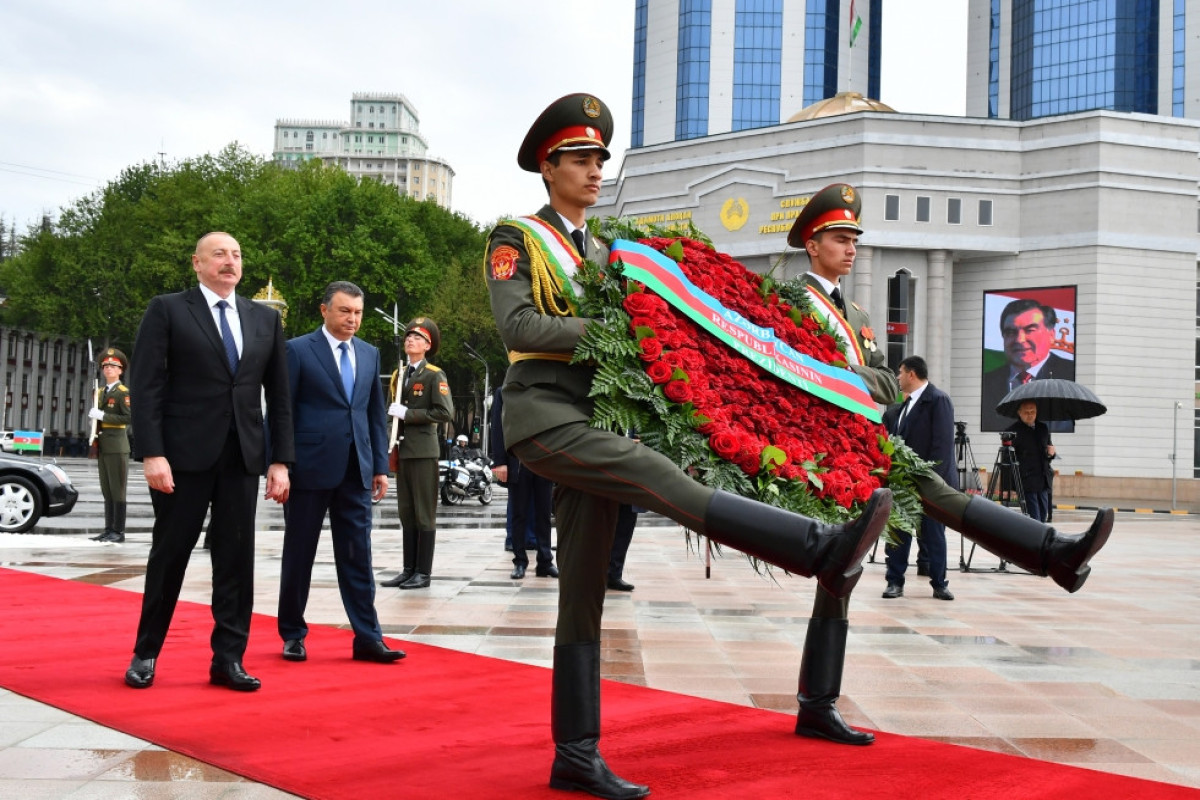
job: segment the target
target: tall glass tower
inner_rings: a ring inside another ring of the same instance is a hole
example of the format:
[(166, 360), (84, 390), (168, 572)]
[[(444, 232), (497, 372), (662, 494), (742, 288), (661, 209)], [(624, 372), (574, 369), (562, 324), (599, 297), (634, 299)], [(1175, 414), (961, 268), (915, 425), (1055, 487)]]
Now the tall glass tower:
[(636, 0), (631, 147), (780, 124), (806, 106), (844, 91), (856, 91), (874, 99), (879, 95), (882, 0)]
[[(1184, 117), (1198, 117), (1195, 99), (1188, 112), (1187, 78), (1190, 70), (1195, 81), (1196, 66), (1189, 70), (1186, 25), (1189, 10), (1200, 12), (1200, 0), (970, 0), (968, 115), (1023, 120), (1096, 109)], [(1200, 23), (1200, 14), (1191, 15)]]

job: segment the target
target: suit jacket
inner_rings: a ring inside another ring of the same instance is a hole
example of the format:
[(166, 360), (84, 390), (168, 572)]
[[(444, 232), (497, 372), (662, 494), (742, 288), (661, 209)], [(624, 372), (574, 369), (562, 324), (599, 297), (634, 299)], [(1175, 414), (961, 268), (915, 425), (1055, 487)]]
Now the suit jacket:
[(911, 403), (907, 414), (901, 423), (896, 415), (897, 434), (923, 459), (936, 462), (934, 469), (951, 488), (958, 488), (957, 465), (954, 448), (954, 409), (950, 396), (929, 382), (917, 400)]
[(291, 471), (292, 488), (299, 490), (332, 489), (345, 479), (352, 444), (364, 488), (371, 488), (373, 476), (387, 474), (387, 443), (386, 410), (380, 379), (380, 358), (378, 349), (355, 337), (349, 340), (355, 356), (355, 379), (352, 398), (346, 398), (338, 365), (323, 331), (319, 328), (314, 332), (288, 341), (286, 347), (288, 372), (295, 436), (295, 463)]
[[(876, 343), (863, 337), (863, 330), (870, 330), (870, 318), (868, 313), (855, 303), (847, 302), (845, 317), (866, 360), (865, 365), (851, 365), (851, 369), (862, 378), (872, 398), (879, 404), (890, 404), (895, 402), (899, 393), (899, 386), (895, 373), (887, 367), (885, 353)], [(828, 299), (828, 295), (821, 284), (811, 274), (805, 273), (805, 282)]]
[[(982, 392), (981, 431), (1003, 431), (1015, 420), (1011, 417), (1005, 417), (997, 413), (995, 408), (1010, 391), (1009, 380), (1010, 368), (1007, 363), (1001, 367), (983, 374)], [(1075, 380), (1075, 362), (1051, 353), (1042, 368), (1033, 380), (1053, 378)]]
[(293, 431), (288, 389), (285, 341), (278, 312), (237, 295), (236, 300), (243, 337), (243, 350), (236, 374), (230, 370), (217, 326), (198, 286), (181, 292), (156, 296), (150, 301), (139, 327), (130, 364), (131, 394), (138, 399), (132, 407), (135, 458), (166, 456), (173, 470), (202, 471), (213, 469), (226, 441), (225, 433), (232, 427), (236, 429), (246, 471), (253, 474), (264, 474), (267, 465), (263, 405), (264, 394), (269, 417), (274, 462), (294, 462)]
[[(510, 225), (500, 224), (489, 235), (485, 268), (492, 309), (501, 337), (509, 352), (523, 355), (508, 368), (504, 386), (503, 434), (510, 447), (545, 430), (569, 423), (590, 421), (594, 403), (588, 398), (595, 370), (589, 365), (567, 363), (590, 320), (572, 315), (559, 316), (542, 313), (534, 303), (530, 262), (522, 230)], [(491, 266), (497, 249), (511, 247), (517, 252), (516, 270), (510, 277), (497, 277)], [(589, 235), (587, 241), (587, 256), (590, 261), (606, 265), (609, 253), (603, 243)], [(549, 204), (535, 214), (571, 241), (560, 216)]]
[(392, 398), (408, 406), (402, 425), (403, 436), (398, 445), (399, 458), (440, 458), (441, 444), (438, 432), (439, 425), (450, 422), (454, 413), (453, 403), (445, 372), (425, 360), (410, 378), (401, 378), (399, 371), (393, 373), (391, 384)]

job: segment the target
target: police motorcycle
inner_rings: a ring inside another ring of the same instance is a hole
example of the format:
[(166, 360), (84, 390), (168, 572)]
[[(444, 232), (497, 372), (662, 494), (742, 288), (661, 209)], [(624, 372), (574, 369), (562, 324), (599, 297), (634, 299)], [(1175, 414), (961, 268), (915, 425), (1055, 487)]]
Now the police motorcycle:
[(460, 437), (459, 446), (451, 448), (450, 459), (439, 461), (440, 494), (444, 503), (448, 505), (458, 505), (468, 498), (475, 497), (485, 506), (491, 502), (493, 494), (492, 486), (493, 476), (489, 462), (473, 449), (467, 450), (465, 437)]

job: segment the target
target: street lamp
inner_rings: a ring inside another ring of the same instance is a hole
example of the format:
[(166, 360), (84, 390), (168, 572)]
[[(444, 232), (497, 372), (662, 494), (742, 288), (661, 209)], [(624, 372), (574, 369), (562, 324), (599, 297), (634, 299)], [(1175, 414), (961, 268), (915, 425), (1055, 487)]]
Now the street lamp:
[(1183, 403), (1178, 401), (1173, 404), (1173, 422), (1172, 449), (1170, 457), (1172, 464), (1172, 490), (1171, 509), (1176, 511), (1177, 493), (1177, 422), (1178, 412), (1182, 407)]
[(484, 399), (481, 405), (483, 409), (481, 428), (482, 433), (481, 450), (486, 457), (488, 455), (489, 443), (489, 422), (488, 401), (491, 396), (490, 385), (490, 371), (487, 362), (467, 343), (463, 341), (462, 346), (469, 355), (483, 364), (485, 371), (485, 378)]

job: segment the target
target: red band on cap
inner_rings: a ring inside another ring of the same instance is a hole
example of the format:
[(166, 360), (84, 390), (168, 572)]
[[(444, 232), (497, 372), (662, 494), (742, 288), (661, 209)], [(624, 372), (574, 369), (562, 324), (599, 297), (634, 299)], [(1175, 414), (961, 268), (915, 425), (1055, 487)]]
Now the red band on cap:
[(105, 366), (110, 364), (118, 366), (121, 366), (121, 362), (117, 359), (112, 358), (108, 358), (101, 362), (101, 366)]
[(802, 240), (806, 241), (810, 239), (817, 233), (833, 227), (861, 230), (859, 223), (850, 210), (843, 208), (837, 208), (829, 211), (814, 219), (802, 232)]
[(425, 338), (428, 343), (432, 344), (432, 339), (431, 335), (427, 329), (418, 326), (411, 329), (408, 333), (416, 333), (420, 335)]
[(592, 145), (601, 149), (606, 149), (598, 129), (592, 126), (579, 125), (565, 128), (548, 138), (538, 150), (537, 155), (538, 162), (544, 161), (551, 153), (560, 148), (569, 145)]

